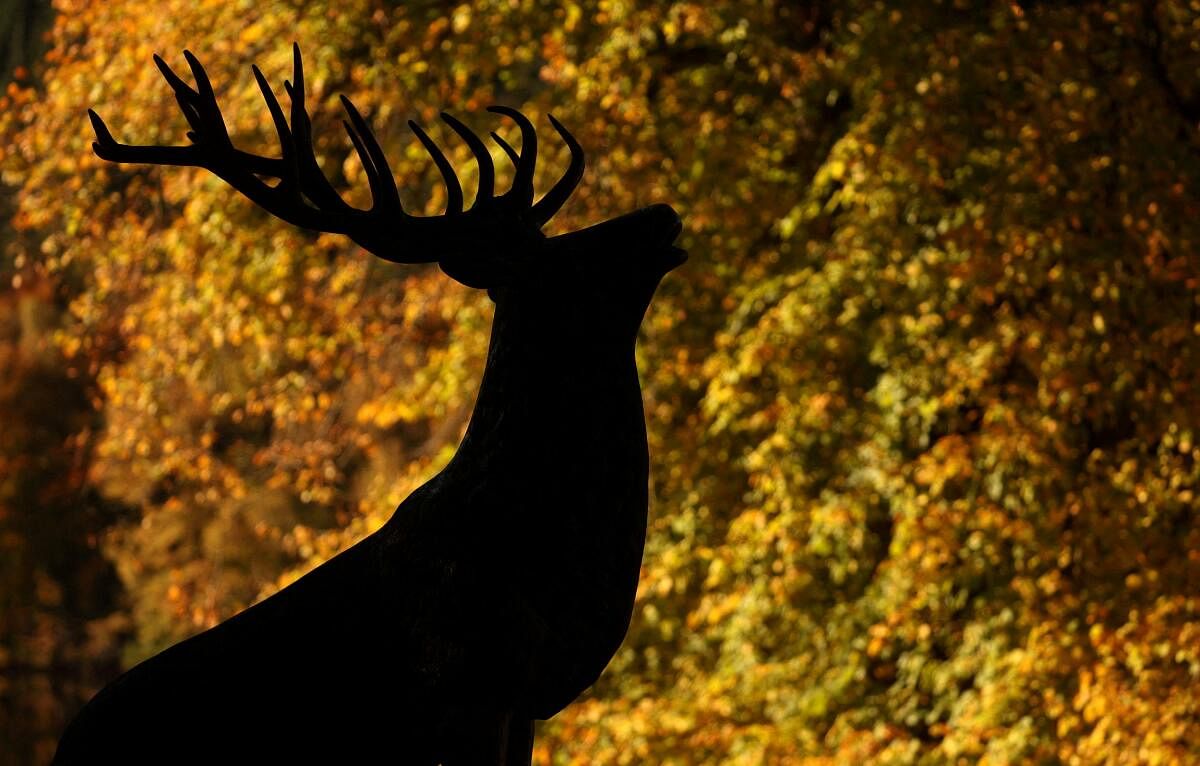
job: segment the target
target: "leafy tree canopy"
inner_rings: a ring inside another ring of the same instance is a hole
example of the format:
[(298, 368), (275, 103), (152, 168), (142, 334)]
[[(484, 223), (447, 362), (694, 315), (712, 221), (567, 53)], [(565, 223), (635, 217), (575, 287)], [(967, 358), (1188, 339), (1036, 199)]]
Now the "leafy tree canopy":
[[(470, 152), (433, 118), (447, 107), (479, 129), (493, 127), (482, 106), (508, 102), (539, 118), (552, 110), (589, 151), (589, 174), (555, 227), (573, 228), (662, 200), (683, 212), (692, 261), (668, 279), (644, 326), (640, 355), (654, 458), (652, 524), (634, 628), (596, 689), (543, 728), (539, 763), (1188, 763), (1200, 758), (1200, 524), (1200, 292), (1200, 77), (1200, 5), (1194, 2), (1017, 3), (561, 2), (490, 0), (457, 7), (376, 0), (301, 3), (60, 0), (42, 88), (11, 88), (0, 111), (4, 180), (20, 192), (8, 269), (44, 272), (70, 289), (70, 322), (57, 336), (62, 353), (95, 379), (104, 428), (90, 460), (89, 483), (137, 512), (108, 528), (104, 548), (121, 577), (134, 630), (125, 658), (130, 663), (237, 612), (379, 526), (401, 499), (448, 459), (466, 421), (485, 350), (490, 304), (432, 270), (373, 261), (341, 239), (289, 230), (200, 171), (106, 165), (92, 156), (84, 109), (95, 106), (123, 141), (180, 144), (186, 127), (149, 57), (192, 49), (209, 68), (233, 131), (251, 149), (273, 152), (269, 118), (247, 66), (256, 61), (275, 84), (290, 76), (290, 41), (304, 49), (318, 146), (328, 173), (362, 205), (364, 175), (338, 125), (337, 93), (346, 92), (370, 116), (411, 208), (437, 214), (444, 202), (435, 170), (403, 122), (417, 116), (470, 180)], [(566, 155), (546, 140), (543, 190)]]

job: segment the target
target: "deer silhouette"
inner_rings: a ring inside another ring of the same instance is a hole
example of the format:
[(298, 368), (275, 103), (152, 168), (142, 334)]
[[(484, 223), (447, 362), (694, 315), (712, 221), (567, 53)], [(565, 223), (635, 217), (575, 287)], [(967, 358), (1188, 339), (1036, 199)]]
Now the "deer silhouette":
[(583, 176), (584, 154), (572, 134), (551, 116), (550, 121), (571, 152), (569, 167), (548, 193), (534, 203), (535, 127), (519, 111), (498, 105), (488, 109), (517, 123), (522, 137), (520, 152), (492, 133), (515, 167), (510, 190), (496, 195), (493, 160), (479, 137), (449, 113), (440, 117), (468, 146), (479, 167), (478, 193), (468, 210), (453, 166), (417, 123), (408, 123), (445, 179), (447, 210), (440, 216), (418, 217), (404, 212), (384, 153), (361, 114), (344, 95), (345, 126), (369, 182), (373, 203), (367, 211), (347, 205), (323, 173), (314, 153), (299, 47), (294, 47), (294, 82), (285, 82), (291, 116), (286, 115), (258, 67), (252, 68), (277, 130), (281, 157), (256, 156), (233, 147), (206, 71), (189, 51), (184, 54), (194, 77), (194, 88), (154, 56), (191, 129), (188, 146), (137, 146), (118, 143), (91, 109), (96, 154), (110, 162), (205, 167), (269, 213), (302, 228), (344, 234), (376, 256), (398, 263), (437, 263), (450, 278), (488, 292), (495, 305), (489, 352), (474, 411), (458, 451), (443, 470), (404, 500), (384, 527), (277, 593), (232, 618), (137, 665), (99, 692), (81, 711), (62, 737), (54, 763), (284, 762), (389, 760), (405, 764), (529, 764), (534, 722), (558, 713), (596, 680), (621, 643), (630, 623), (645, 538), (648, 500), (648, 449), (634, 346), (641, 320), (662, 277), (687, 257), (674, 243), (682, 227), (673, 209), (659, 204), (567, 234), (547, 238), (540, 229), (565, 202)]

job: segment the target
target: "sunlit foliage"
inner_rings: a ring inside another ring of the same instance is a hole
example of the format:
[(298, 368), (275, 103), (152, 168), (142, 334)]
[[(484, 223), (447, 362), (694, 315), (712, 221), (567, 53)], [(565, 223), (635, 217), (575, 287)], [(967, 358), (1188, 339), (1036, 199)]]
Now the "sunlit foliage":
[[(403, 125), (414, 115), (436, 132), (436, 110), (449, 107), (480, 130), (495, 125), (480, 109), (494, 101), (561, 118), (590, 150), (585, 183), (554, 226), (569, 229), (663, 200), (683, 213), (691, 262), (667, 280), (646, 321), (639, 351), (654, 460), (651, 530), (634, 628), (607, 674), (587, 696), (541, 729), (538, 763), (947, 763), (1186, 764), (1200, 759), (1200, 365), (1200, 4), (1193, 1), (1062, 3), (482, 2), (459, 6), (356, 0), (300, 3), (61, 0), (41, 89), (11, 88), (0, 111), (4, 181), (19, 189), (17, 254), (73, 288), (69, 324), (57, 335), (61, 352), (96, 379), (103, 431), (90, 459), (90, 484), (138, 513), (108, 529), (103, 547), (121, 577), (134, 632), (124, 656), (131, 663), (264, 597), (381, 524), (398, 502), (448, 459), (467, 420), (486, 345), (489, 302), (428, 268), (385, 265), (337, 238), (291, 231), (200, 171), (109, 166), (91, 156), (84, 108), (94, 106), (124, 141), (179, 143), (186, 128), (149, 58), (190, 48), (208, 65), (232, 129), (252, 149), (272, 151), (268, 117), (247, 66), (256, 61), (277, 85), (288, 75), (292, 39), (305, 50), (318, 143), (327, 172), (361, 204), (366, 183), (337, 121), (339, 91), (370, 113), (411, 209), (442, 210), (436, 171)], [(446, 132), (436, 133), (471, 186), (469, 152)], [(564, 159), (547, 139), (541, 188)]]

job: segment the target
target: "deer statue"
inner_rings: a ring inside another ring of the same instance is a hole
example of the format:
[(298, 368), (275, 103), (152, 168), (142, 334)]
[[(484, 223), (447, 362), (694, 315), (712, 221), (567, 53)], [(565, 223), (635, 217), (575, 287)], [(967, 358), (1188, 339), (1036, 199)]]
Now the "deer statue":
[(535, 128), (519, 111), (498, 105), (488, 110), (514, 120), (521, 133), (520, 152), (492, 133), (515, 167), (510, 190), (496, 195), (493, 160), (481, 139), (449, 113), (440, 116), (470, 149), (479, 167), (478, 193), (468, 210), (452, 165), (418, 124), (408, 123), (445, 179), (447, 210), (425, 218), (405, 213), (383, 151), (361, 114), (344, 95), (345, 126), (369, 181), (373, 204), (367, 211), (347, 205), (323, 173), (314, 152), (299, 47), (294, 47), (294, 82), (285, 82), (291, 116), (286, 115), (258, 67), (252, 69), (279, 134), (280, 158), (259, 156), (234, 148), (204, 68), (185, 50), (194, 88), (154, 56), (190, 127), (188, 146), (121, 145), (91, 109), (95, 154), (111, 162), (204, 167), (270, 213), (303, 229), (341, 233), (383, 260), (410, 264), (434, 262), (461, 284), (487, 291), (495, 306), (489, 351), (473, 414), (457, 453), (443, 470), (404, 500), (384, 527), (282, 590), (213, 628), (143, 661), (100, 691), (70, 724), (59, 745), (54, 764), (380, 762), (420, 765), (529, 764), (534, 722), (554, 716), (596, 680), (622, 642), (631, 620), (648, 519), (648, 447), (634, 347), (641, 320), (662, 277), (687, 258), (675, 244), (682, 222), (668, 205), (655, 205), (570, 233), (546, 238), (539, 230), (565, 202), (583, 175), (584, 155), (575, 138), (553, 117), (548, 118), (571, 152), (569, 168), (545, 195), (534, 203)]

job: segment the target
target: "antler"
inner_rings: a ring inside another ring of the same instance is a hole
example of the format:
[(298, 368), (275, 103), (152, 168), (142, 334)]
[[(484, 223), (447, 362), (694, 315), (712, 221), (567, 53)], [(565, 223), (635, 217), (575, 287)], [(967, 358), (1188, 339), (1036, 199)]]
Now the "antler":
[[(569, 168), (542, 199), (533, 204), (533, 176), (537, 147), (535, 128), (523, 114), (509, 107), (493, 106), (488, 110), (512, 118), (522, 132), (522, 148), (519, 154), (495, 133), (491, 134), (517, 167), (511, 189), (499, 196), (494, 194), (495, 169), (486, 146), (470, 129), (445, 111), (439, 116), (469, 147), (479, 167), (478, 194), (470, 209), (463, 211), (463, 191), (449, 160), (416, 122), (408, 123), (441, 172), (447, 191), (447, 210), (440, 216), (413, 216), (404, 212), (392, 173), (380, 145), (362, 115), (348, 98), (340, 96), (348, 118), (343, 123), (368, 178), (372, 205), (365, 211), (347, 204), (320, 169), (313, 147), (311, 122), (304, 103), (304, 73), (299, 46), (294, 44), (294, 83), (284, 82), (291, 104), (289, 121), (258, 66), (251, 68), (273, 119), (281, 150), (280, 158), (263, 157), (237, 149), (232, 143), (206, 71), (191, 52), (183, 51), (197, 85), (193, 89), (156, 54), (153, 59), (170, 86), (190, 127), (191, 146), (149, 146), (120, 144), (94, 110), (87, 110), (97, 139), (92, 148), (99, 157), (115, 162), (200, 167), (209, 170), (271, 214), (301, 228), (344, 234), (373, 254), (393, 262), (418, 263), (454, 258), (460, 272), (463, 257), (482, 241), (495, 245), (498, 236), (525, 236), (540, 229), (566, 201), (583, 175), (584, 153), (575, 139), (552, 115), (549, 119), (571, 152)], [(274, 186), (262, 181), (260, 176), (280, 179)]]

